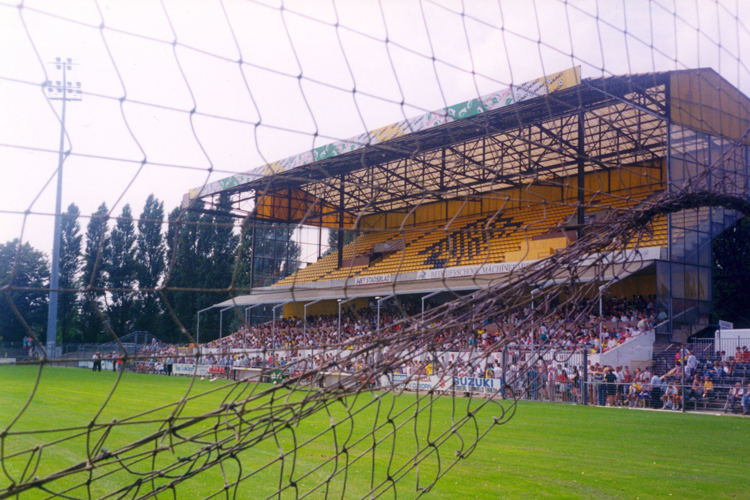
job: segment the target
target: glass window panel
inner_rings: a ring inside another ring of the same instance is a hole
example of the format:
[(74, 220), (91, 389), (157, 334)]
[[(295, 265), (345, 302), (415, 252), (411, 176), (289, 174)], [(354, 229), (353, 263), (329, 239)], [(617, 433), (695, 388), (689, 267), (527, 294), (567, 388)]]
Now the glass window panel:
[(657, 262), (656, 275), (657, 283), (656, 294), (662, 296), (670, 296), (670, 286), (669, 263), (665, 262)]
[(698, 226), (698, 230), (706, 233), (710, 233), (711, 229), (711, 219), (710, 208), (704, 207), (699, 209), (698, 218), (699, 216)]
[(673, 156), (677, 155), (678, 157), (682, 155), (685, 149), (684, 144), (684, 137), (687, 130), (679, 126), (671, 125), (669, 131), (670, 135), (671, 155)]
[(699, 233), (699, 253), (698, 264), (702, 266), (711, 266), (713, 259), (712, 251), (711, 238), (709, 234)]
[(684, 316), (685, 308), (685, 301), (680, 299), (672, 299), (672, 318), (677, 320)]
[(738, 215), (737, 212), (726, 210), (724, 212), (724, 227), (725, 229), (730, 227), (738, 219)]
[(685, 314), (679, 319), (685, 322), (689, 323), (694, 324), (698, 321), (699, 313), (699, 301), (695, 300), (685, 300)]
[(672, 296), (679, 298), (685, 298), (685, 274), (683, 265), (676, 264), (672, 264), (671, 270), (671, 274)]
[(691, 179), (697, 176), (699, 172), (704, 169), (704, 165), (694, 162), (689, 161), (685, 161), (685, 178)]
[(689, 299), (699, 299), (698, 278), (698, 268), (694, 266), (685, 266), (685, 276), (684, 280), (685, 284), (685, 297)]
[(712, 297), (711, 268), (699, 268), (699, 280), (698, 285), (699, 299), (711, 301)]
[(685, 238), (685, 262), (692, 264), (698, 264), (698, 233), (695, 231), (686, 231)]
[(674, 213), (670, 215), (670, 217), (671, 223), (673, 227), (677, 227), (684, 228), (685, 226), (685, 216), (684, 211), (679, 211), (681, 212)]
[(671, 260), (677, 262), (683, 262), (685, 255), (685, 240), (684, 238), (685, 234), (685, 230), (678, 227), (673, 227), (671, 233)]
[(711, 137), (709, 142), (710, 146), (710, 161), (715, 161), (720, 157), (730, 144), (731, 143), (726, 142), (720, 138), (716, 137)]
[(673, 157), (670, 164), (671, 174), (671, 178), (672, 182), (679, 184), (685, 178), (684, 167), (684, 163), (681, 159), (676, 159)]

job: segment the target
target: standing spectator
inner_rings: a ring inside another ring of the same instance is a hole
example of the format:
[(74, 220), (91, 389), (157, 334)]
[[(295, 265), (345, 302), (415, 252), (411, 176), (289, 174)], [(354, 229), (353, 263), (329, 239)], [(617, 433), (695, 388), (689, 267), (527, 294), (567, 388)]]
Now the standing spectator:
[(741, 399), (741, 403), (743, 412), (743, 415), (748, 415), (750, 412), (750, 383), (749, 383), (743, 394)]
[(97, 372), (95, 371), (101, 372), (101, 365), (102, 363), (101, 358), (102, 358), (101, 353), (97, 351), (98, 352), (95, 352), (92, 358), (93, 362), (93, 371)]
[(662, 389), (662, 382), (661, 378), (657, 374), (655, 369), (653, 373), (650, 384), (651, 404), (651, 408), (659, 408), (661, 403)]
[(692, 376), (695, 371), (697, 367), (697, 359), (693, 351), (688, 351), (687, 365), (685, 371), (685, 377), (687, 378)]
[(613, 367), (607, 367), (605, 371), (606, 391), (606, 403), (611, 406), (615, 406), (616, 396), (617, 380), (617, 376), (614, 371)]
[(540, 374), (537, 370), (535, 365), (531, 365), (527, 373), (528, 380), (528, 384), (529, 398), (535, 401), (538, 400), (538, 393), (540, 382)]
[(606, 393), (605, 378), (603, 373), (603, 369), (600, 367), (596, 369), (593, 375), (593, 381), (594, 393), (596, 396), (597, 405), (601, 406), (605, 406), (606, 400)]
[(547, 379), (547, 384), (548, 400), (551, 402), (555, 401), (555, 390), (556, 372), (551, 362), (548, 368)]

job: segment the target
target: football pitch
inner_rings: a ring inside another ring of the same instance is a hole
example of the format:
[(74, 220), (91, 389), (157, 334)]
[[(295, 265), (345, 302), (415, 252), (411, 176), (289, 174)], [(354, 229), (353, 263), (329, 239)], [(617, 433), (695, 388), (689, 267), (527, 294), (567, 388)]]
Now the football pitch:
[[(750, 446), (750, 418), (520, 402), (513, 419), (492, 429), (468, 458), (460, 461), (424, 498), (449, 499), (546, 498), (750, 498), (747, 469)], [(447, 436), (440, 446), (440, 460), (433, 454), (420, 463), (419, 473), (408, 468), (416, 445), (438, 440), (442, 430), (482, 400), (436, 398), (431, 407), (411, 394), (397, 396), (364, 394), (343, 404), (337, 402), (278, 433), (278, 438), (260, 439), (257, 445), (177, 486), (177, 499), (202, 499), (219, 492), (216, 498), (227, 498), (222, 485), (251, 471), (258, 471), (240, 483), (236, 498), (267, 498), (278, 489), (280, 476), (299, 476), (299, 494), (332, 477), (325, 487), (315, 490), (309, 498), (324, 498), (327, 486), (329, 498), (361, 498), (370, 490), (373, 471), (377, 483), (395, 471), (404, 471), (395, 495), (388, 489), (381, 498), (414, 498), (416, 485), (425, 486), (455, 458), (455, 449), (467, 449), (476, 434), (473, 420), (461, 430), (461, 436)], [(45, 368), (30, 404), (2, 440), (4, 473), (0, 474), (0, 493), (8, 488), (11, 478), (42, 476), (84, 461), (87, 447), (102, 436), (101, 429), (87, 436), (85, 429), (95, 416), (98, 423), (118, 422), (151, 409), (161, 408), (111, 428), (105, 442), (110, 452), (156, 431), (176, 408), (167, 404), (209, 390), (207, 395), (188, 400), (180, 415), (199, 415), (219, 407), (222, 401), (246, 397), (265, 388), (260, 386), (125, 373), (115, 388), (115, 373), (61, 368)], [(37, 367), (0, 367), (0, 432), (6, 429), (28, 402), (39, 371)], [(133, 462), (127, 475), (115, 462), (98, 470), (102, 477), (91, 485), (91, 496), (96, 499), (135, 481), (136, 476), (200, 449), (201, 442), (190, 442), (154, 461)], [(221, 416), (195, 423), (186, 433), (216, 429), (217, 440), (237, 431), (223, 427)], [(492, 403), (475, 414), (480, 431), (490, 425), (500, 409)], [(281, 452), (305, 441), (293, 463), (277, 460)], [(55, 484), (54, 491), (71, 488), (82, 481), (80, 474)], [(15, 453), (60, 439), (33, 456)], [(45, 498), (51, 495), (37, 490), (22, 494), (19, 498)], [(71, 498), (88, 498), (85, 487), (68, 491)], [(348, 450), (338, 461), (326, 461), (342, 446)], [(296, 489), (290, 487), (278, 498), (295, 498)], [(270, 403), (268, 396), (255, 400), (253, 406)], [(399, 432), (392, 434), (388, 424), (391, 417)], [(190, 473), (189, 466), (174, 470), (174, 474)], [(291, 402), (298, 395), (284, 392)], [(419, 412), (416, 424), (410, 417)], [(172, 498), (172, 492), (158, 497)], [(330, 432), (334, 421), (337, 433)]]

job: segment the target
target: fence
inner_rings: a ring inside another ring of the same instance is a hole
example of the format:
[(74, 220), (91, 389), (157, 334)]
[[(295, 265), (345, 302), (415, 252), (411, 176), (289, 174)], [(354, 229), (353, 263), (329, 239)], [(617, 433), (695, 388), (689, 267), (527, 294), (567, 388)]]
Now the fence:
[[(644, 362), (621, 367), (603, 367), (591, 362), (585, 350), (552, 350), (539, 347), (511, 348), (493, 353), (484, 361), (480, 369), (471, 370), (472, 352), (450, 351), (419, 355), (423, 372), (412, 373), (408, 367), (391, 376), (386, 385), (403, 384), (405, 390), (471, 393), (476, 396), (492, 395), (503, 398), (517, 397), (522, 400), (635, 408), (667, 409), (684, 411), (741, 412), (742, 398), (750, 401), (750, 362), (743, 359), (716, 362), (710, 355), (715, 344), (705, 342), (692, 344), (688, 347), (696, 354), (697, 361), (692, 373), (687, 369), (684, 377), (679, 366), (666, 372), (660, 365), (657, 380), (650, 371), (644, 376), (640, 370)], [(338, 354), (332, 350), (301, 349), (297, 350), (279, 350), (277, 360), (287, 358), (286, 365), (269, 367), (276, 370), (305, 370), (307, 356)], [(199, 365), (198, 374), (209, 375), (211, 364), (206, 356), (231, 357), (243, 353), (246, 359), (261, 355), (262, 351), (231, 350), (221, 353), (202, 353), (207, 364)], [(90, 350), (99, 346), (80, 345), (66, 351), (78, 359), (86, 359)], [(140, 368), (132, 362), (125, 369), (157, 373), (140, 360)], [(193, 375), (193, 365), (184, 365), (190, 369), (174, 371), (174, 375)], [(91, 362), (83, 362), (80, 367), (91, 367)], [(269, 368), (266, 358), (259, 364)], [(385, 378), (376, 383), (384, 384)], [(173, 356), (177, 364), (179, 356)], [(342, 366), (338, 371), (346, 373)], [(693, 383), (696, 374), (699, 380)]]

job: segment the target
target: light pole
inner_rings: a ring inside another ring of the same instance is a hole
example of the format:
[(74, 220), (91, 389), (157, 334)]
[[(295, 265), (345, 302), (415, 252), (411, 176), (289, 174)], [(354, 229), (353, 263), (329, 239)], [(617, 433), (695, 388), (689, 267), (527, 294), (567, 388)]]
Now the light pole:
[(307, 303), (303, 306), (303, 338), (306, 338), (306, 326), (307, 310), (308, 306), (311, 306), (324, 300), (326, 299), (318, 299), (311, 302)]
[(348, 299), (337, 299), (338, 305), (338, 339), (337, 343), (341, 343), (342, 320), (342, 305), (352, 301), (358, 297), (352, 297)]
[(424, 321), (425, 305), (425, 300), (426, 300), (443, 292), (445, 290), (439, 290), (431, 293), (421, 298), (422, 306), (422, 312), (421, 310), (422, 317), (422, 321)]
[(380, 328), (380, 317), (381, 303), (391, 298), (395, 297), (395, 294), (390, 294), (390, 295), (380, 298), (382, 297), (375, 297), (377, 301), (377, 317), (376, 332), (379, 336)]
[(220, 337), (218, 338), (222, 339), (223, 337), (223, 312), (224, 312), (232, 309), (236, 307), (234, 305), (226, 308), (221, 309), (220, 312)]
[(208, 311), (214, 308), (214, 306), (212, 306), (198, 311), (197, 315), (197, 319), (196, 340), (196, 344), (199, 349), (200, 349), (200, 341), (199, 337), (200, 333), (200, 314), (204, 312)]
[(61, 230), (61, 212), (62, 178), (64, 158), (66, 101), (82, 101), (81, 82), (75, 82), (75, 86), (67, 80), (67, 73), (75, 64), (70, 57), (63, 61), (58, 57), (55, 62), (50, 63), (55, 65), (57, 70), (62, 70), (62, 81), (45, 81), (44, 86), (47, 91), (48, 99), (62, 101), (61, 128), (57, 178), (57, 184), (52, 256), (50, 280), (50, 293), (47, 328), (47, 346), (46, 350), (48, 358), (56, 358), (57, 319), (58, 305), (59, 270)]

